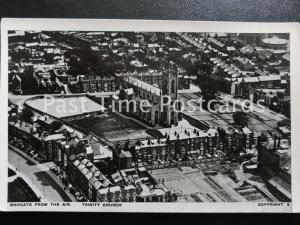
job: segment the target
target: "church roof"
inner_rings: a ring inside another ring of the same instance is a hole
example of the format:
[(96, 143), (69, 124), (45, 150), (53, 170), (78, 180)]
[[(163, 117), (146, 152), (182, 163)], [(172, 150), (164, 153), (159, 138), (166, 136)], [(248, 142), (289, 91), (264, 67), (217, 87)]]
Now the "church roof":
[(159, 88), (145, 82), (140, 80), (133, 77), (128, 77), (127, 81), (131, 84), (142, 89), (157, 95), (160, 95), (161, 91), (161, 89), (159, 89)]

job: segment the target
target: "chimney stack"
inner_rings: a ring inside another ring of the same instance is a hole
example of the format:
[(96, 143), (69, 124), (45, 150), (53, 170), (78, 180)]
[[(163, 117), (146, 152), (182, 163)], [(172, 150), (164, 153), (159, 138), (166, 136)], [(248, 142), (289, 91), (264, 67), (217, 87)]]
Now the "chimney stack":
[(277, 149), (280, 149), (280, 145), (281, 139), (280, 137), (278, 138)]

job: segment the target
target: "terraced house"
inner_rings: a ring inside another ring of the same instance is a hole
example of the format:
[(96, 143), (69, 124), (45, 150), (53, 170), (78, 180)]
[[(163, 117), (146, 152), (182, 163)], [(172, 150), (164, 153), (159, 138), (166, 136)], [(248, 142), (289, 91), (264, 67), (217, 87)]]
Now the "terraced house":
[(116, 80), (114, 76), (107, 76), (79, 75), (81, 76), (77, 76), (77, 78), (69, 82), (70, 86), (70, 89), (75, 93), (96, 92), (112, 92), (117, 90)]
[(225, 131), (220, 131), (216, 129), (187, 131), (188, 130), (173, 129), (168, 133), (166, 133), (164, 138), (158, 139), (150, 139), (141, 141), (137, 141), (133, 149), (135, 160), (151, 164), (155, 161), (164, 161), (171, 158), (177, 160), (196, 159), (203, 156), (210, 157), (218, 157), (226, 155), (239, 155), (241, 152), (251, 148), (254, 141), (253, 134), (247, 127), (240, 130), (232, 128)]

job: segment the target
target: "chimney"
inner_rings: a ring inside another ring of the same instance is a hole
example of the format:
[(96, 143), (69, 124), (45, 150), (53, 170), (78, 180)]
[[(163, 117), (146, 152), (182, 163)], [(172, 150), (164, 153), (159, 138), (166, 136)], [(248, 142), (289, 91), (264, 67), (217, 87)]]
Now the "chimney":
[(276, 137), (277, 139), (276, 135), (274, 135), (274, 139), (273, 150), (276, 150)]
[(280, 149), (280, 145), (281, 139), (282, 138), (278, 137), (277, 149)]

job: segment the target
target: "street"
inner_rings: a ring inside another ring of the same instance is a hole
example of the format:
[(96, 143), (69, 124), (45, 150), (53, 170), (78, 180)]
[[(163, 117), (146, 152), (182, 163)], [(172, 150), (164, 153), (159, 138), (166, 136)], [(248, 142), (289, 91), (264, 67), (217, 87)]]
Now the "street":
[(43, 193), (45, 199), (47, 199), (52, 202), (57, 202), (70, 201), (70, 199), (63, 189), (61, 184), (58, 183), (58, 180), (54, 180), (49, 174), (50, 171), (48, 165), (44, 164), (35, 165), (30, 161), (26, 159), (10, 148), (14, 147), (10, 147), (8, 150), (8, 159), (9, 163), (16, 167), (19, 171), (23, 173), (30, 179), (32, 183), (28, 185), (33, 185)]

